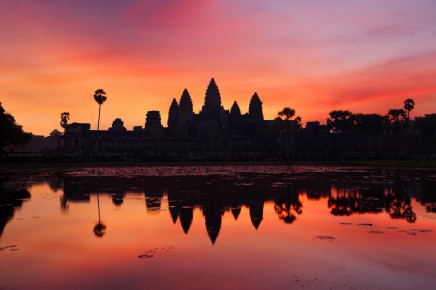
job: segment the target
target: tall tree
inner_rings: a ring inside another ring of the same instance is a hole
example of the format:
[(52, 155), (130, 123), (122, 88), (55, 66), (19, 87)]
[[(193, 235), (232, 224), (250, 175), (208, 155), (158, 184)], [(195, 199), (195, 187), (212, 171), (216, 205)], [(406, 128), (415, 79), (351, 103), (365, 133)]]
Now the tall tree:
[(436, 154), (436, 113), (434, 114), (425, 114), (424, 117), (418, 117), (416, 120), (416, 124), (419, 129), (421, 133), (421, 148), (425, 154)]
[(336, 110), (329, 113), (330, 117), (330, 118), (327, 119), (327, 125), (331, 132), (336, 133), (347, 133), (351, 131), (353, 126), (352, 121), (353, 114), (350, 111), (346, 110), (345, 111), (341, 110)]
[(301, 117), (298, 116), (294, 118), (296, 112), (293, 108), (285, 107), (282, 111), (278, 112), (278, 116), (275, 120), (278, 124), (281, 130), (281, 134), (285, 136), (286, 154), (286, 160), (289, 161), (289, 149), (290, 144), (293, 144), (294, 140), (293, 138), (295, 133), (301, 128)]
[(62, 112), (60, 116), (61, 120), (60, 122), (60, 126), (65, 129), (67, 128), (69, 124), (68, 124), (70, 117), (70, 113), (68, 112)]
[(408, 120), (406, 111), (403, 109), (390, 109), (387, 115), (388, 125), (390, 136), (390, 142), (391, 146), (395, 151), (398, 158), (402, 151), (407, 151), (408, 144), (407, 135), (403, 134), (407, 131), (408, 124), (407, 120)]
[(95, 92), (94, 97), (95, 101), (99, 104), (99, 109), (98, 120), (97, 131), (99, 131), (100, 115), (101, 109), (101, 105), (105, 102), (107, 98), (106, 96), (106, 92), (102, 89), (97, 89)]
[(414, 109), (415, 104), (414, 100), (409, 98), (404, 101), (404, 108), (407, 112), (407, 118), (409, 121), (410, 117), (410, 111)]
[(58, 137), (62, 136), (62, 134), (59, 130), (55, 129), (54, 130), (50, 132), (49, 136), (52, 137)]
[(360, 140), (365, 136), (368, 140), (368, 151), (371, 151), (372, 141), (373, 143), (373, 138), (377, 137), (381, 137), (384, 127), (385, 118), (383, 116), (376, 114), (353, 114), (352, 118), (353, 126), (353, 130), (356, 135), (357, 133), (357, 138), (355, 138), (359, 143), (360, 148)]
[(6, 113), (0, 101), (0, 157), (6, 149), (12, 149), (19, 148), (23, 146), (29, 142), (31, 138), (31, 134), (23, 131), (22, 126), (17, 124), (14, 117), (10, 114)]
[(407, 115), (405, 110), (403, 109), (390, 109), (387, 115), (391, 129), (394, 133), (401, 133), (405, 129), (407, 125), (406, 121), (407, 119)]

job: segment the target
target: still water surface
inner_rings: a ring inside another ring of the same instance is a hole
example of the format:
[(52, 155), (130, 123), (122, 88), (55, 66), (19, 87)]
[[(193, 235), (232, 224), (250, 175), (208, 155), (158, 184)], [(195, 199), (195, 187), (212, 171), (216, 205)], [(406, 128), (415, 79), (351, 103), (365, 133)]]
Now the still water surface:
[(5, 173), (1, 175), (0, 196), (0, 289), (436, 289), (436, 170), (300, 167), (218, 167), (185, 167), (92, 168), (68, 170), (62, 173)]

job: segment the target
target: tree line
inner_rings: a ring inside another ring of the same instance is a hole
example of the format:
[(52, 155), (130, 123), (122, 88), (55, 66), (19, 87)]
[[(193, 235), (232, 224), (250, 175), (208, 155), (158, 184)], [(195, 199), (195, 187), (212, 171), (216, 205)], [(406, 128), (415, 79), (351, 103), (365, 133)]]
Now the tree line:
[[(224, 132), (218, 124), (211, 129), (207, 122), (199, 124), (197, 132), (200, 142), (205, 142), (216, 149), (225, 143), (225, 147), (231, 150), (243, 150), (247, 140), (253, 145), (249, 149), (257, 148), (261, 150), (281, 151), (287, 160), (293, 154), (294, 146), (307, 147), (335, 147), (337, 151), (346, 152), (369, 153), (377, 153), (380, 157), (397, 158), (404, 154), (434, 154), (436, 150), (436, 114), (428, 114), (410, 120), (410, 112), (416, 107), (413, 99), (409, 98), (404, 101), (403, 107), (391, 109), (384, 115), (374, 114), (353, 113), (348, 110), (334, 110), (330, 112), (326, 123), (313, 132), (308, 126), (303, 130), (301, 117), (296, 116), (296, 110), (290, 107), (283, 108), (272, 122), (259, 123), (243, 137), (238, 140), (237, 136), (241, 136), (240, 132)], [(1, 131), (0, 154), (22, 147), (31, 140), (32, 135), (23, 131), (22, 126), (18, 125), (12, 115), (5, 112), (0, 102), (0, 126)], [(94, 94), (94, 100), (99, 104), (97, 132), (99, 129), (101, 106), (107, 99), (106, 92), (102, 89), (97, 89)], [(60, 125), (64, 130), (69, 126), (70, 112), (62, 112), (60, 116)], [(60, 137), (63, 133), (56, 129), (50, 133), (50, 137)]]

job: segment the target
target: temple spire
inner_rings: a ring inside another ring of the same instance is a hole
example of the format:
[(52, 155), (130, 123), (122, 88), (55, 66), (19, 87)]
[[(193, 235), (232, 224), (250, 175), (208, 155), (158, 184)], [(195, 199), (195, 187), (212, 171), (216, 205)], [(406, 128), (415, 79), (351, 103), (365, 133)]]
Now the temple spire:
[(235, 100), (231, 108), (230, 112), (230, 116), (233, 117), (239, 117), (241, 116), (241, 112), (238, 104)]
[(177, 123), (178, 118), (178, 114), (179, 106), (175, 98), (174, 98), (170, 106), (168, 118), (168, 128), (174, 128)]
[(206, 91), (205, 98), (205, 102), (202, 109), (202, 114), (209, 115), (215, 115), (219, 114), (222, 107), (221, 106), (221, 98), (219, 90), (214, 78), (212, 78), (210, 82)]
[(249, 108), (249, 115), (252, 120), (257, 121), (262, 121), (264, 120), (262, 107), (262, 103), (257, 93), (258, 92), (255, 92), (250, 101)]
[(179, 104), (179, 117), (183, 117), (188, 120), (192, 117), (193, 113), (193, 105), (191, 97), (187, 89), (184, 89), (184, 90), (181, 96)]

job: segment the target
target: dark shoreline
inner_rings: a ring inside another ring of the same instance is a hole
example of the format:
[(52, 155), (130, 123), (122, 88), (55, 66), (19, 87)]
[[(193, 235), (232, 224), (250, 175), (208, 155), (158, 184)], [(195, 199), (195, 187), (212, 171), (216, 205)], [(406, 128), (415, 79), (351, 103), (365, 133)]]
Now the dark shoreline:
[(337, 167), (354, 167), (395, 168), (426, 169), (436, 169), (436, 160), (363, 160), (359, 161), (292, 161), (287, 164), (283, 161), (220, 161), (188, 162), (4, 162), (0, 163), (0, 172), (31, 171), (45, 171), (61, 173), (69, 169), (80, 168), (103, 167), (137, 167), (180, 166), (314, 166)]

